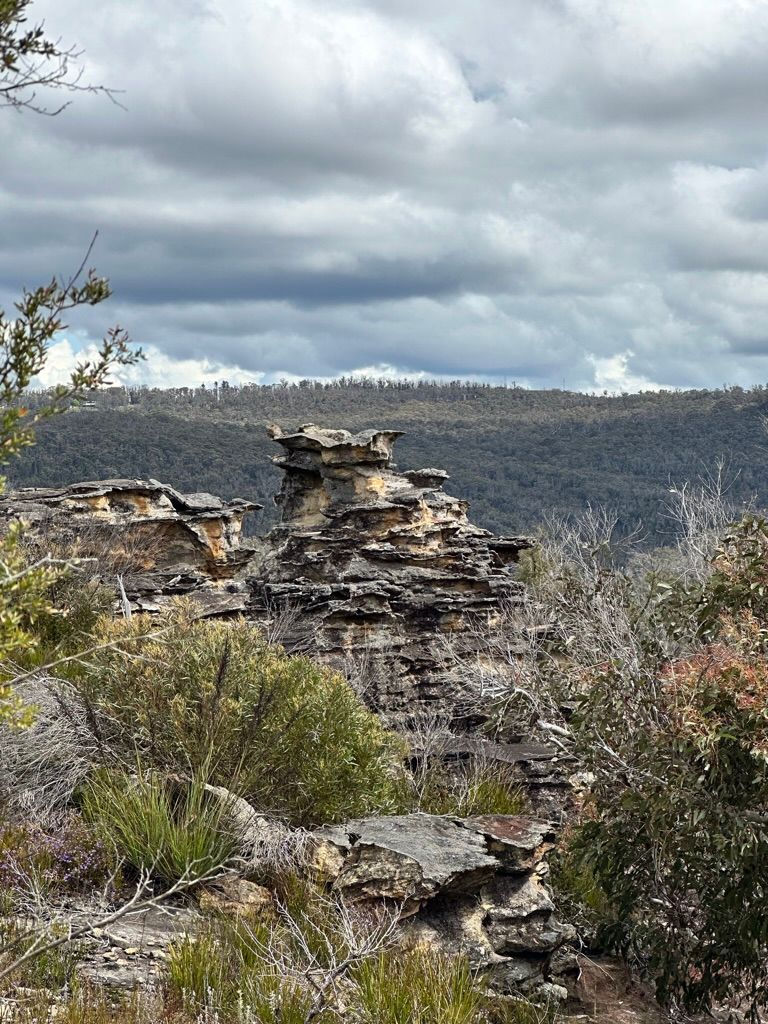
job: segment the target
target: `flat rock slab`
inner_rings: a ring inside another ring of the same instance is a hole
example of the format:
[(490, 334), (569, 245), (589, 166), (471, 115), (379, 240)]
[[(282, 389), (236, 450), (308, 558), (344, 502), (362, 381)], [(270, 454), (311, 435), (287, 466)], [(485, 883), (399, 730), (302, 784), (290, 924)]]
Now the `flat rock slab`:
[(150, 991), (162, 983), (169, 945), (195, 933), (201, 916), (190, 908), (170, 907), (154, 908), (124, 918), (102, 930), (97, 930), (93, 947), (78, 967), (78, 976), (91, 983), (118, 989), (133, 989), (137, 987)]
[[(334, 887), (354, 898), (392, 899), (411, 904), (424, 902), (440, 893), (477, 891), (489, 880), (500, 873), (530, 871), (551, 847), (555, 838), (552, 824), (522, 817), (489, 816), (466, 819), (417, 813), (408, 815), (353, 820), (340, 827), (317, 830), (315, 837), (322, 851), (318, 859), (326, 865), (333, 865)], [(329, 856), (328, 846), (336, 849), (337, 857)]]

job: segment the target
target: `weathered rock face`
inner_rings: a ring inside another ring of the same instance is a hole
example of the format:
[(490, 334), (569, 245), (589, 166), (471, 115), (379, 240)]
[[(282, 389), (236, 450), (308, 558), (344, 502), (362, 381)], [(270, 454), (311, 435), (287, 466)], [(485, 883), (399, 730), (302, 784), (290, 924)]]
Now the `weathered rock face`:
[(317, 831), (316, 865), (332, 880), (333, 888), (350, 901), (388, 901), (400, 906), (406, 922), (404, 940), (411, 943), (425, 942), (450, 952), (464, 952), (501, 992), (528, 992), (556, 984), (573, 963), (564, 945), (575, 937), (572, 927), (558, 922), (548, 886), (546, 856), (556, 842), (552, 824), (524, 817), (486, 816), (465, 819), (419, 814), (351, 821), (342, 826)]
[(368, 699), (383, 713), (399, 714), (436, 701), (444, 708), (456, 707), (458, 716), (476, 703), (466, 664), (482, 655), (472, 636), (478, 624), (491, 624), (504, 603), (519, 600), (519, 589), (510, 568), (528, 542), (521, 538), (498, 538), (468, 522), (466, 503), (441, 491), (448, 474), (433, 468), (399, 474), (392, 463), (392, 449), (399, 432), (368, 430), (358, 434), (306, 425), (287, 435), (275, 426), (269, 432), (286, 452), (273, 460), (286, 474), (277, 500), (283, 520), (268, 536), (262, 554), (252, 562), (250, 613), (256, 618), (282, 606), (300, 609), (302, 630), (310, 623), (314, 651), (329, 661), (365, 660), (368, 670)]
[(123, 574), (125, 589), (134, 609), (154, 611), (175, 594), (192, 594), (200, 603), (202, 612), (213, 615), (245, 609), (244, 590), (233, 582), (253, 552), (239, 543), (244, 514), (263, 506), (242, 500), (226, 502), (206, 493), (184, 494), (154, 480), (113, 480), (74, 484), (60, 489), (25, 489), (10, 493), (0, 499), (0, 521), (19, 517), (29, 523), (33, 529), (63, 547), (66, 552), (95, 558), (101, 575)]
[(113, 480), (15, 492), (0, 500), (0, 517), (22, 516), (70, 550), (77, 540), (79, 555), (94, 554), (103, 577), (121, 575), (132, 608), (157, 612), (173, 595), (193, 595), (205, 615), (242, 613), (263, 624), (288, 608), (290, 621), (280, 636), (289, 648), (305, 642), (313, 655), (358, 675), (370, 705), (393, 721), (433, 708), (468, 727), (483, 717), (483, 703), (477, 696), (493, 679), (496, 665), (479, 637), (493, 624), (505, 604), (520, 600), (513, 567), (525, 538), (497, 538), (467, 520), (467, 503), (442, 492), (447, 474), (434, 468), (398, 473), (391, 458), (398, 431), (368, 430), (358, 434), (306, 425), (291, 433), (269, 430), (285, 453), (275, 459), (286, 475), (277, 500), (283, 520), (256, 549), (239, 545), (243, 514), (260, 506), (241, 500), (226, 502), (207, 494), (183, 494), (154, 480)]

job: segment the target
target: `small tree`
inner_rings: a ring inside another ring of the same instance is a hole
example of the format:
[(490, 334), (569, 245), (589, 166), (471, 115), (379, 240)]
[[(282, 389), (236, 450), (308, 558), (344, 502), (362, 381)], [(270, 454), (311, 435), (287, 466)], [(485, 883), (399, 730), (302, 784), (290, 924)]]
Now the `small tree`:
[[(130, 350), (128, 335), (117, 326), (107, 333), (95, 358), (77, 365), (67, 382), (55, 388), (51, 402), (31, 415), (23, 401), (26, 390), (45, 366), (51, 342), (67, 327), (63, 319), (68, 311), (81, 306), (100, 304), (110, 296), (109, 283), (91, 270), (85, 270), (90, 248), (82, 265), (69, 280), (52, 279), (49, 284), (24, 293), (13, 317), (0, 310), (0, 466), (4, 465), (25, 446), (33, 443), (35, 427), (41, 420), (64, 411), (72, 401), (107, 382), (113, 367), (134, 363), (141, 354)], [(49, 114), (59, 113), (67, 103), (51, 109), (37, 99), (38, 88), (104, 92), (108, 90), (84, 84), (77, 62), (80, 52), (46, 36), (43, 24), (28, 26), (27, 16), (30, 0), (0, 0), (0, 105)], [(21, 543), (23, 527), (15, 522), (0, 539), (0, 722), (23, 725), (30, 716), (13, 694), (13, 670), (9, 662), (14, 653), (36, 644), (30, 627), (42, 612), (51, 610), (47, 592), (63, 566), (47, 556), (29, 564)], [(6, 480), (0, 476), (0, 491)]]
[(0, 105), (29, 110), (42, 114), (57, 115), (67, 106), (66, 102), (51, 107), (38, 97), (39, 90), (56, 90), (103, 93), (111, 97), (111, 91), (102, 86), (94, 86), (83, 82), (83, 72), (79, 64), (81, 53), (76, 47), (63, 45), (61, 40), (47, 37), (43, 23), (30, 25), (28, 21), (28, 9), (32, 0), (0, 0)]
[[(26, 446), (33, 443), (35, 426), (42, 420), (62, 412), (74, 401), (89, 391), (106, 383), (113, 368), (135, 363), (141, 352), (130, 350), (128, 335), (117, 326), (109, 331), (94, 359), (78, 364), (66, 383), (56, 387), (50, 403), (31, 414), (23, 403), (24, 395), (34, 378), (45, 366), (50, 344), (66, 327), (63, 317), (68, 310), (85, 305), (98, 305), (110, 296), (109, 282), (89, 270), (80, 283), (82, 269), (66, 283), (56, 280), (23, 296), (16, 306), (17, 316), (9, 317), (0, 310), (0, 465), (5, 464)], [(0, 714), (0, 719), (23, 725), (30, 715), (13, 696), (13, 670), (8, 661), (17, 651), (35, 646), (36, 640), (31, 627), (38, 616), (52, 611), (47, 593), (63, 567), (61, 561), (45, 556), (29, 565), (22, 543), (23, 525), (17, 522), (12, 524), (0, 540)], [(0, 476), (0, 489), (6, 481)]]

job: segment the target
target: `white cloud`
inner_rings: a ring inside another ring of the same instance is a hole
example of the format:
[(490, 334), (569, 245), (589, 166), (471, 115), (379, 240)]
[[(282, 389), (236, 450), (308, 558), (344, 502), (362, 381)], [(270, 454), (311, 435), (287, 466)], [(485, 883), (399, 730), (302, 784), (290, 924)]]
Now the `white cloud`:
[(645, 390), (660, 390), (661, 386), (632, 371), (629, 364), (634, 354), (630, 349), (624, 352), (605, 357), (597, 357), (589, 353), (587, 357), (594, 368), (594, 385), (597, 390), (606, 391), (612, 394), (619, 394), (625, 392), (635, 392)]
[[(161, 388), (208, 385), (225, 380), (231, 384), (262, 383), (264, 375), (259, 373), (250, 373), (237, 366), (230, 366), (206, 359), (171, 358), (153, 346), (147, 346), (144, 353), (146, 358), (133, 366), (117, 367), (110, 377), (110, 382), (115, 385), (156, 387)], [(97, 346), (90, 344), (83, 344), (65, 339), (50, 346), (45, 368), (33, 381), (33, 387), (49, 388), (66, 382), (79, 362), (96, 358)]]

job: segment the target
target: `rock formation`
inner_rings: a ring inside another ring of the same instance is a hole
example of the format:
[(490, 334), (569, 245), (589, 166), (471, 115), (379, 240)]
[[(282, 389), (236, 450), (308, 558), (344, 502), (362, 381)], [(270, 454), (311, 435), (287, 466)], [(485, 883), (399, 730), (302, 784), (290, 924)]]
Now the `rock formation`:
[[(564, 982), (575, 973), (575, 957), (569, 945), (576, 936), (573, 927), (558, 920), (548, 882), (547, 857), (557, 838), (551, 823), (519, 816), (485, 816), (465, 818), (412, 814), (354, 820), (306, 834), (306, 871), (329, 892), (341, 895), (347, 905), (385, 906), (399, 915), (398, 944), (406, 948), (424, 944), (453, 955), (463, 953), (494, 989), (505, 994), (531, 994), (541, 998), (565, 998)], [(203, 920), (195, 907), (171, 907), (161, 913), (151, 910), (98, 931), (97, 941), (87, 950), (78, 969), (81, 978), (113, 987), (153, 988), (160, 984), (169, 945), (197, 932)], [(275, 897), (268, 890), (232, 871), (217, 878), (198, 893), (197, 901), (202, 911), (268, 921), (273, 917)], [(83, 920), (80, 910), (63, 909), (64, 916), (74, 927)]]
[(206, 493), (183, 494), (155, 480), (114, 480), (73, 484), (67, 487), (23, 489), (0, 498), (0, 521), (21, 518), (49, 545), (53, 542), (62, 556), (92, 559), (94, 572), (113, 584), (119, 575), (133, 610), (157, 611), (173, 596), (190, 595), (200, 604), (201, 614), (222, 614), (245, 610), (244, 588), (235, 581), (253, 551), (239, 543), (244, 514), (263, 506), (240, 499), (228, 502)]
[[(468, 521), (468, 504), (442, 491), (447, 474), (437, 468), (398, 473), (391, 457), (399, 431), (366, 430), (358, 434), (306, 425), (291, 434), (272, 427), (270, 433), (285, 453), (274, 459), (285, 475), (277, 501), (283, 521), (256, 545), (240, 545), (243, 515), (262, 506), (240, 499), (227, 502), (208, 494), (184, 494), (154, 480), (112, 480), (75, 484), (59, 489), (25, 489), (0, 498), (0, 520), (19, 516), (67, 555), (93, 556), (94, 572), (114, 586), (119, 575), (132, 610), (155, 612), (176, 595), (194, 599), (203, 615), (244, 614), (289, 647), (301, 649), (344, 670), (360, 688), (366, 701), (390, 723), (403, 727), (432, 712), (452, 721), (453, 731), (468, 731), (481, 722), (490, 707), (486, 694), (507, 667), (498, 663), (485, 640), (507, 606), (521, 599), (513, 563), (529, 542), (521, 537), (498, 538)], [(474, 756), (516, 764), (540, 813), (556, 813), (570, 788), (551, 747), (501, 746), (474, 736), (469, 748), (447, 752), (457, 761)]]
[(344, 430), (327, 430), (308, 424), (289, 434), (273, 426), (269, 433), (286, 452), (273, 460), (286, 474), (277, 501), (283, 521), (267, 536), (264, 548), (251, 564), (249, 583), (252, 593), (250, 612), (256, 619), (282, 607), (300, 609), (299, 628), (311, 630), (313, 651), (325, 659), (349, 666), (350, 661), (365, 665), (366, 698), (385, 715), (397, 715), (436, 704), (442, 711), (475, 716), (476, 693), (469, 679), (483, 655), (476, 633), (491, 626), (505, 604), (519, 600), (519, 587), (510, 568), (529, 542), (520, 537), (498, 538), (468, 522), (467, 503), (442, 492), (448, 474), (435, 468), (399, 473), (392, 462), (393, 445), (401, 432), (369, 430), (354, 435)]
[(412, 815), (365, 819), (318, 831), (317, 866), (348, 901), (386, 901), (402, 907), (402, 917), (407, 919), (403, 938), (406, 943), (427, 943), (450, 952), (465, 952), (473, 963), (501, 992), (524, 991), (564, 995), (553, 988), (574, 962), (564, 945), (575, 937), (573, 928), (558, 921), (547, 883), (548, 873), (546, 858), (556, 839), (551, 823), (513, 816), (483, 816), (465, 819), (421, 814)]

